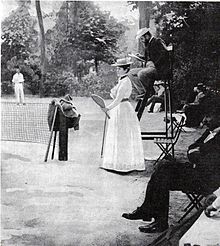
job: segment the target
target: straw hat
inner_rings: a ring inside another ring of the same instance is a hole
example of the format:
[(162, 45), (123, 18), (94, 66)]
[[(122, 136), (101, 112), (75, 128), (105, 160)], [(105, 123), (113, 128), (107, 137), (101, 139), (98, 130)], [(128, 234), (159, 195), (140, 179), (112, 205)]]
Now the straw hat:
[(138, 30), (138, 31), (136, 35), (136, 40), (137, 40), (141, 37), (147, 33), (150, 33), (151, 32), (150, 28), (148, 28), (144, 27), (144, 28)]
[(154, 86), (163, 85), (165, 83), (161, 80), (156, 81), (154, 82)]
[(115, 63), (110, 66), (115, 66), (119, 67), (122, 66), (131, 65), (132, 63), (130, 60), (130, 58), (120, 58), (122, 59), (117, 59), (116, 63)]

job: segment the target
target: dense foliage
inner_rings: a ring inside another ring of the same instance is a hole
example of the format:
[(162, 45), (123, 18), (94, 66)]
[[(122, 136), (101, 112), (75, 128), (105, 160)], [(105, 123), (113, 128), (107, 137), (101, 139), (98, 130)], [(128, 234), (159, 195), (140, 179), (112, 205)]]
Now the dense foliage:
[[(106, 63), (110, 63), (114, 60), (119, 48), (118, 42), (126, 29), (124, 25), (120, 23), (107, 12), (102, 12), (93, 2), (85, 1), (65, 1), (59, 10), (56, 14), (53, 10), (52, 14), (44, 15), (44, 19), (51, 17), (55, 23), (54, 27), (47, 28), (46, 37), (46, 41), (47, 73), (45, 77), (45, 82), (43, 86), (43, 94), (46, 96), (60, 96), (71, 91), (76, 95), (80, 96), (89, 95), (84, 90), (93, 88), (87, 84), (91, 83), (101, 94), (106, 95), (105, 90), (109, 89), (109, 85), (113, 82), (111, 69), (108, 68), (107, 76), (105, 76), (101, 79), (102, 73), (100, 64)], [(34, 94), (39, 93), (39, 83), (42, 77), (40, 69), (40, 53), (41, 47), (36, 16), (31, 16), (30, 6), (31, 0), (22, 1), (18, 0), (19, 6), (16, 10), (11, 12), (9, 16), (2, 23), (2, 42), (1, 46), (2, 52), (1, 69), (2, 93), (8, 94), (13, 92), (11, 80), (13, 75), (15, 66), (19, 65), (24, 76), (25, 80), (25, 91)], [(89, 75), (92, 66), (93, 70), (93, 75)]]
[(219, 30), (220, 22), (220, 4), (216, 2), (166, 2), (157, 5), (157, 8), (154, 14), (155, 14), (156, 22), (162, 34), (163, 39), (168, 43), (173, 43), (174, 47), (174, 95), (176, 96), (175, 100), (185, 99), (195, 85), (201, 82), (209, 86), (220, 89), (220, 83), (219, 79), (220, 75), (220, 65), (219, 61), (220, 47), (220, 34)]
[(26, 83), (25, 81), (26, 89), (34, 94), (35, 94), (38, 88), (38, 81), (40, 74), (39, 75), (38, 63), (39, 61), (36, 54), (38, 46), (37, 43), (37, 31), (35, 30), (36, 20), (30, 15), (29, 11), (28, 4), (23, 4), (22, 0), (17, 9), (10, 14), (2, 23), (2, 33), (1, 40), (2, 38), (1, 48), (1, 73), (2, 89), (2, 93), (12, 93), (13, 90), (11, 81), (14, 71), (15, 66), (19, 65), (25, 77)]
[(106, 65), (101, 66), (101, 70), (98, 75), (90, 73), (83, 76), (80, 80), (71, 72), (52, 70), (47, 72), (46, 80), (44, 86), (44, 90), (45, 96), (52, 96), (56, 97), (63, 96), (66, 94), (70, 94), (73, 96), (89, 96), (92, 94), (97, 94), (105, 98), (109, 98), (109, 90), (113, 87), (116, 80), (116, 74), (114, 70), (110, 66), (106, 64)]
[[(95, 91), (106, 98), (110, 87), (115, 80), (115, 73), (107, 63), (111, 63), (113, 59), (131, 52), (136, 44), (134, 39), (137, 26), (130, 25), (124, 21), (120, 23), (107, 12), (102, 12), (92, 1), (64, 1), (57, 12), (53, 11), (49, 14), (44, 16), (44, 25), (51, 21), (55, 24), (46, 29), (46, 43), (47, 71), (43, 94), (56, 96), (63, 95), (66, 91), (78, 96), (88, 96), (90, 92), (85, 90)], [(151, 10), (151, 16), (156, 22), (157, 33), (164, 39), (167, 44), (173, 43), (174, 49), (174, 80), (173, 87), (175, 96), (174, 101), (179, 102), (187, 97), (197, 83), (201, 82), (216, 89), (220, 88), (219, 78), (220, 74), (220, 45), (220, 34), (219, 30), (220, 22), (220, 4), (216, 2), (157, 2), (152, 2)], [(19, 6), (2, 22), (1, 69), (2, 93), (13, 93), (11, 81), (15, 66), (19, 65), (25, 78), (25, 87), (28, 92), (35, 94), (39, 92), (39, 82), (41, 78), (39, 33), (36, 16), (30, 14), (30, 0), (18, 0)], [(138, 2), (130, 1), (134, 8), (140, 8)], [(147, 11), (146, 20), (150, 17)], [(143, 22), (144, 13), (141, 16)]]
[(56, 24), (54, 28), (47, 32), (47, 43), (50, 50), (50, 59), (52, 65), (68, 70), (70, 69), (80, 80), (82, 76), (80, 69), (85, 73), (83, 66), (86, 67), (86, 63), (89, 61), (93, 62), (97, 72), (98, 70), (98, 65), (100, 61), (111, 62), (118, 48), (118, 41), (125, 30), (124, 26), (116, 21), (109, 13), (101, 12), (98, 7), (91, 2), (83, 1), (79, 2), (64, 2), (57, 15)]

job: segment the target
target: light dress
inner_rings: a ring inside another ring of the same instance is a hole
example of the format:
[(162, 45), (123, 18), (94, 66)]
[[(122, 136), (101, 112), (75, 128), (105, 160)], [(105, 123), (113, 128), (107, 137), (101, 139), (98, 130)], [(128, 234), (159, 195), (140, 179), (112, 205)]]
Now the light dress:
[(132, 90), (132, 85), (130, 79), (126, 76), (122, 76), (119, 80), (117, 85), (111, 90), (111, 95), (114, 100), (113, 100), (111, 104), (106, 107), (110, 109), (108, 112), (110, 116), (108, 120), (103, 156), (103, 161), (100, 168), (122, 172), (127, 172), (135, 170), (141, 171), (145, 169), (143, 149), (140, 126), (137, 116), (133, 107), (129, 101), (122, 101), (122, 99), (127, 99), (130, 97)]

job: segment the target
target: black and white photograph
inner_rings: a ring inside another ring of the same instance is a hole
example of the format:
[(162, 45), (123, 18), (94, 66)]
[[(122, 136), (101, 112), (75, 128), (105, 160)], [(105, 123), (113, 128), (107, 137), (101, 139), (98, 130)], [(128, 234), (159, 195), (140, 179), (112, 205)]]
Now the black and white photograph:
[(220, 1), (143, 1), (109, 0), (105, 1), (25, 0), (0, 0), (1, 34), (1, 165), (1, 246), (220, 246)]

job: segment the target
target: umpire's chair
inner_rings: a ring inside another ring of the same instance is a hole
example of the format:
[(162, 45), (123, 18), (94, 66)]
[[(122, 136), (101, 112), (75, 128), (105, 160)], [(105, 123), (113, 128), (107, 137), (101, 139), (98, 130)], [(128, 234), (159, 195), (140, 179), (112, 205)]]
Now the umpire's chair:
[[(156, 138), (163, 137), (169, 139), (174, 139), (174, 122), (172, 106), (172, 92), (171, 87), (173, 75), (173, 47), (171, 43), (168, 47), (167, 45), (167, 49), (169, 56), (169, 68), (167, 74), (166, 79), (163, 80), (164, 82), (165, 91), (164, 98), (165, 122), (165, 131), (157, 132), (141, 132), (142, 138), (142, 140), (153, 140)], [(138, 118), (140, 121), (143, 114), (143, 113), (150, 95), (150, 94), (147, 90), (144, 95), (138, 102), (135, 110), (137, 113)], [(171, 148), (173, 154), (174, 152), (174, 146), (172, 143)]]

